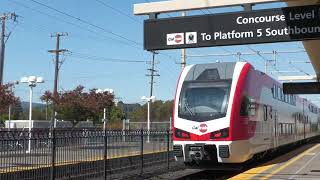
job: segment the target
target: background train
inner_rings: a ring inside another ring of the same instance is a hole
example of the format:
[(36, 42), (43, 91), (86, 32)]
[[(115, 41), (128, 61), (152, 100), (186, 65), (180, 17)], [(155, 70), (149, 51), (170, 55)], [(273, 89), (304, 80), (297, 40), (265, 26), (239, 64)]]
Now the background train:
[(238, 62), (236, 63), (220, 63), (191, 65), (186, 67), (181, 74), (177, 85), (177, 89), (174, 103), (173, 120), (173, 145), (175, 158), (186, 163), (207, 161), (211, 162), (226, 163), (242, 163), (250, 159), (256, 154), (270, 150), (276, 149), (281, 146), (302, 141), (320, 134), (320, 109), (315, 105), (305, 99), (295, 95), (284, 95), (282, 88), (282, 84), (273, 79), (266, 74), (254, 69), (252, 65), (246, 62)]

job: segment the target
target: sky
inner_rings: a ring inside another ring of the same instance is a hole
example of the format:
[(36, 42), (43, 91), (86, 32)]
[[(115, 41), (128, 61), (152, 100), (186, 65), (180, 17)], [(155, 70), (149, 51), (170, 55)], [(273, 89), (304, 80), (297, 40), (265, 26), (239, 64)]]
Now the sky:
[[(150, 89), (150, 78), (146, 76), (152, 58), (151, 54), (143, 49), (143, 22), (148, 16), (133, 16), (133, 4), (149, 2), (148, 0), (26, 0), (0, 0), (0, 13), (14, 12), (19, 16), (16, 22), (8, 21), (6, 31), (12, 33), (6, 44), (4, 78), (4, 83), (19, 80), (23, 77), (33, 75), (45, 78), (45, 83), (39, 84), (34, 90), (34, 102), (40, 102), (39, 97), (47, 90), (53, 90), (54, 70), (54, 55), (47, 52), (55, 48), (56, 39), (50, 36), (58, 32), (69, 34), (61, 38), (60, 49), (67, 49), (70, 53), (61, 56), (62, 64), (60, 68), (59, 84), (58, 89), (62, 91), (72, 90), (79, 85), (83, 85), (86, 89), (99, 88), (109, 88), (114, 89), (116, 97), (127, 103), (141, 103), (141, 96), (148, 96)], [(301, 42), (283, 43), (202, 48), (187, 50), (187, 64), (211, 63), (218, 61), (222, 62), (237, 61), (237, 56), (205, 56), (209, 54), (261, 51), (295, 51), (304, 50)], [(181, 70), (180, 59), (180, 50), (163, 50), (156, 57), (156, 68), (160, 76), (155, 78), (154, 94), (158, 100), (172, 100), (174, 97), (176, 85)], [(315, 74), (310, 63), (300, 63), (310, 61), (305, 52), (300, 53), (284, 54), (279, 55), (275, 64), (269, 64), (269, 70), (268, 74), (276, 78), (279, 75), (298, 75)], [(256, 68), (263, 72), (265, 61), (272, 59), (272, 55), (250, 55), (241, 57), (243, 61), (248, 61)], [(242, 11), (242, 7), (233, 7), (186, 12), (190, 15), (201, 15), (215, 13)], [(29, 101), (29, 87), (25, 84), (19, 84), (14, 89), (15, 93), (24, 101)], [(256, 5), (254, 9), (274, 8), (286, 6), (282, 3), (276, 3), (265, 5)], [(169, 14), (161, 14), (159, 18), (179, 17), (181, 13), (171, 13)], [(191, 57), (195, 55), (206, 55), (201, 57)], [(290, 61), (299, 63), (289, 64)], [(49, 9), (54, 7), (56, 10)]]

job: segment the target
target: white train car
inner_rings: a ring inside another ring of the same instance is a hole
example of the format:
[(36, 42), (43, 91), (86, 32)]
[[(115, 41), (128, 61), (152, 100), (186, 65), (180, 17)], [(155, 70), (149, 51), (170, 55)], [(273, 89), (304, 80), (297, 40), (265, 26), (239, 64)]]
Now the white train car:
[(320, 124), (319, 117), (320, 111), (318, 107), (306, 100), (295, 95), (284, 95), (281, 84), (264, 73), (254, 69), (253, 66), (246, 62), (238, 62), (236, 63), (221, 63), (190, 65), (185, 68), (179, 78), (174, 104), (173, 117), (173, 134), (174, 152), (176, 159), (187, 163), (207, 161), (221, 163), (242, 163), (250, 159), (255, 155), (270, 150), (276, 149), (281, 146), (301, 141), (320, 134)]

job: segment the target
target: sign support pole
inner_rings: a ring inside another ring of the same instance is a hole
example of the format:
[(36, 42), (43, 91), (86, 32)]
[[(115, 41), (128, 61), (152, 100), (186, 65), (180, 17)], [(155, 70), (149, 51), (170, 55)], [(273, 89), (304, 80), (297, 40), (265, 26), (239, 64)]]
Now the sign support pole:
[[(181, 70), (183, 70), (185, 68), (186, 64), (186, 49), (184, 48), (182, 49), (181, 50)], [(182, 17), (185, 17), (186, 16), (186, 12), (184, 10), (182, 13)]]

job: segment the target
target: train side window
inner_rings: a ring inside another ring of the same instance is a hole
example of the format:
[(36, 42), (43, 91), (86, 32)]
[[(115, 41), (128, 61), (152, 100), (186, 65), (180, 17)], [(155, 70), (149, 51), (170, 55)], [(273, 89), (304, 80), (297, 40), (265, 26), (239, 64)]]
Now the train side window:
[(284, 128), (286, 136), (288, 133), (288, 124), (284, 124)]
[(264, 115), (264, 121), (267, 121), (268, 119), (268, 106), (264, 105), (263, 107)]
[(242, 101), (240, 109), (240, 115), (243, 116), (249, 116), (250, 101), (249, 101), (248, 97), (244, 96), (242, 99)]
[(277, 87), (277, 90), (278, 94), (277, 92), (278, 98), (278, 100), (282, 101), (281, 100), (281, 91), (280, 87)]
[(288, 95), (284, 95), (285, 97), (285, 103), (286, 103), (290, 102), (288, 100)]
[(283, 101), (284, 103), (284, 95), (282, 90), (279, 86), (280, 96), (280, 101)]
[(274, 100), (275, 99), (277, 98), (276, 94), (277, 95), (276, 91), (277, 93), (276, 89), (276, 85), (273, 85), (272, 92)]
[(281, 97), (282, 97), (281, 99), (284, 103), (285, 101), (285, 96), (282, 89), (281, 90)]
[(279, 88), (280, 92), (280, 101), (284, 100), (283, 99), (283, 95), (281, 89), (282, 88)]
[(292, 134), (292, 124), (289, 124), (288, 129), (289, 127), (289, 134)]
[(287, 95), (288, 97), (288, 104), (291, 104), (291, 95)]

